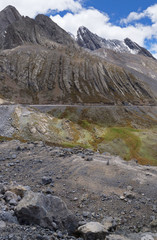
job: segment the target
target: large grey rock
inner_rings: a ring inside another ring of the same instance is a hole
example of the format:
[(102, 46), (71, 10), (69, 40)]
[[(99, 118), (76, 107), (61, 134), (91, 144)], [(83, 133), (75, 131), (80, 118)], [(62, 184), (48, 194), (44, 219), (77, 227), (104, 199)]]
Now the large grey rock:
[(90, 222), (84, 225), (79, 227), (78, 230), (78, 231), (82, 237), (86, 240), (95, 240), (99, 239), (100, 240), (104, 240), (105, 238), (108, 234), (108, 232), (106, 228), (101, 224), (97, 222)]
[(31, 224), (37, 224), (43, 227), (53, 229), (54, 223), (56, 223), (59, 229), (66, 229), (69, 233), (73, 233), (75, 230), (77, 226), (77, 221), (74, 215), (68, 210), (66, 205), (65, 204), (60, 198), (50, 195), (45, 195), (41, 193), (35, 193), (31, 191), (29, 191), (19, 203), (15, 210), (16, 215), (20, 223)]

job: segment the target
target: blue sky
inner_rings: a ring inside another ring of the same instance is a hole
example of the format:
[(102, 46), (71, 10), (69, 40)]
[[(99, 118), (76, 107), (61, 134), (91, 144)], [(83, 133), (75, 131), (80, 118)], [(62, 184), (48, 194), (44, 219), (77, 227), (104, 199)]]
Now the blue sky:
[(71, 32), (75, 37), (77, 34), (77, 30), (79, 26), (85, 26), (90, 30), (98, 35), (107, 39), (117, 39), (122, 40), (127, 37), (128, 37), (142, 46), (146, 47), (149, 50), (157, 57), (157, 1), (151, 0), (133, 0), (129, 1), (123, 0), (46, 0), (21, 0), (23, 1), (15, 0), (0, 0), (0, 11), (8, 5), (12, 5), (16, 7), (22, 15), (26, 15), (30, 17), (35, 17), (38, 13), (42, 13), (47, 15), (54, 21), (64, 29), (68, 32)]
[(126, 18), (129, 14), (131, 12), (139, 12), (144, 10), (150, 6), (151, 5), (153, 5), (157, 3), (157, 1), (153, 0), (129, 0), (131, 1), (123, 0), (86, 0), (83, 5), (87, 8), (88, 7), (92, 6), (97, 9), (101, 11), (105, 12), (110, 16), (111, 22), (117, 24), (120, 19), (122, 18)]

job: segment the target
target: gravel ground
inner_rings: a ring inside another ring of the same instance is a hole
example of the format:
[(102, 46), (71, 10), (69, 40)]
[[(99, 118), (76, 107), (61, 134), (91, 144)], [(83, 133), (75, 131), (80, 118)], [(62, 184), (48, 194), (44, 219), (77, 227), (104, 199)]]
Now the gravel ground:
[(16, 106), (17, 105), (1, 105), (0, 108), (0, 136), (4, 136), (11, 137), (15, 130), (12, 126), (11, 124), (12, 120), (12, 113), (13, 113)]
[[(8, 184), (12, 181), (22, 185), (30, 186), (33, 191), (38, 192), (50, 193), (60, 197), (64, 200), (70, 210), (78, 217), (81, 222), (95, 221), (100, 222), (107, 216), (111, 216), (116, 220), (118, 225), (115, 233), (124, 235), (129, 234), (134, 234), (132, 239), (140, 239), (138, 232), (157, 232), (157, 227), (151, 228), (151, 222), (157, 219), (157, 168), (148, 166), (139, 166), (135, 161), (125, 162), (118, 157), (112, 156), (107, 153), (101, 154), (92, 152), (91, 150), (76, 149), (67, 149), (49, 146), (45, 145), (41, 142), (29, 143), (22, 143), (14, 141), (0, 143), (0, 182)], [(53, 178), (51, 184), (43, 184), (42, 179), (44, 176)], [(18, 226), (16, 235), (20, 234), (24, 231), (22, 227)], [(11, 231), (15, 226), (6, 225), (10, 230), (6, 231)], [(15, 239), (13, 238), (0, 238), (3, 239)], [(35, 230), (35, 234), (41, 232)], [(28, 237), (24, 239), (32, 239)], [(33, 230), (30, 227), (30, 232)], [(23, 239), (19, 237), (18, 239)]]

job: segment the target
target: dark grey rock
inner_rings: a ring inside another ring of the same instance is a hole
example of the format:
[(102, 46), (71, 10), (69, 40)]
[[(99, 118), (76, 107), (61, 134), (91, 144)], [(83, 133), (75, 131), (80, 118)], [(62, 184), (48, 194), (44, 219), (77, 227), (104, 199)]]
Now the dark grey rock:
[(140, 46), (136, 43), (131, 40), (132, 39), (126, 38), (124, 41), (127, 46), (132, 50), (136, 50), (138, 54), (148, 57), (155, 59), (151, 53), (146, 49)]
[(51, 181), (53, 181), (51, 177), (43, 176), (42, 179), (42, 183), (43, 185), (47, 185), (51, 183), (53, 182)]
[(0, 214), (0, 220), (2, 220), (6, 222), (12, 223), (16, 223), (17, 225), (18, 222), (16, 216), (12, 216), (14, 215), (9, 211), (1, 211)]
[(84, 159), (87, 161), (93, 161), (93, 157), (88, 157)]
[(20, 223), (31, 224), (36, 224), (46, 228), (54, 229), (52, 222), (56, 223), (59, 229), (65, 229), (70, 233), (75, 232), (77, 225), (78, 227), (78, 223), (75, 216), (68, 210), (65, 204), (60, 198), (50, 195), (45, 195), (41, 193), (36, 193), (29, 191), (19, 203), (15, 210), (16, 214), (17, 217)]

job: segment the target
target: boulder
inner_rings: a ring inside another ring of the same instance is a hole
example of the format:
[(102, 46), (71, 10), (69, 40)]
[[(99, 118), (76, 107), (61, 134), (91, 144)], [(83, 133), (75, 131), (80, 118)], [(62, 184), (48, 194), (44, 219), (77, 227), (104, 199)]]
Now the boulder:
[(48, 228), (53, 230), (54, 228), (54, 223), (56, 224), (59, 229), (64, 230), (66, 229), (69, 233), (73, 233), (76, 229), (78, 227), (78, 223), (76, 218), (67, 208), (66, 204), (58, 197), (50, 195), (45, 195), (42, 193), (35, 193), (31, 191), (28, 191), (24, 197), (19, 203), (15, 209), (15, 213), (18, 219), (21, 224), (36, 224), (41, 226), (42, 227)]
[(99, 239), (100, 240), (104, 240), (108, 234), (108, 232), (106, 228), (101, 224), (97, 222), (90, 222), (84, 225), (79, 227), (78, 229), (78, 233), (86, 240), (95, 240)]

